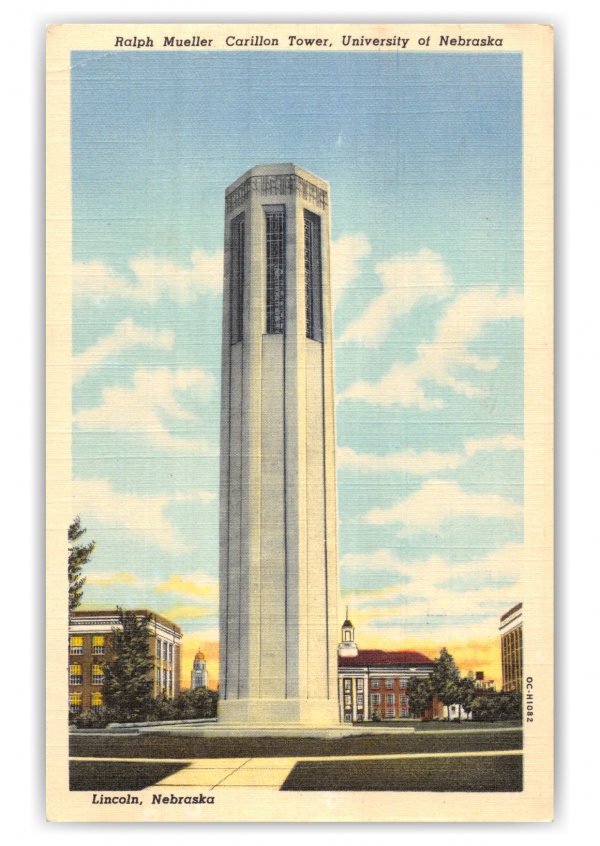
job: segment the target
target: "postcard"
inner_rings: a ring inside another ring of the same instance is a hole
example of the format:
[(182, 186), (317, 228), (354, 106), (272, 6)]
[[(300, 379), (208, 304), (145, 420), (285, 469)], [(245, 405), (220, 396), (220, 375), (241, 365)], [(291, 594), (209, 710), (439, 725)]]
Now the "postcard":
[(542, 25), (199, 24), (50, 25), (47, 32), (47, 631), (48, 819), (55, 821), (544, 821), (552, 819), (553, 737), (552, 27)]

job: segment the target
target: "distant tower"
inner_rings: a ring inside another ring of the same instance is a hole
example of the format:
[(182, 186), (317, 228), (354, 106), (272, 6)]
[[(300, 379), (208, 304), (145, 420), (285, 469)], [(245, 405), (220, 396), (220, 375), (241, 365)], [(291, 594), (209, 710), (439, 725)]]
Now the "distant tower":
[(338, 647), (338, 655), (344, 657), (353, 657), (358, 655), (358, 648), (355, 639), (355, 630), (348, 616), (348, 607), (346, 607), (346, 618), (342, 626), (342, 639)]
[(222, 373), (220, 529), (220, 719), (241, 723), (331, 724), (338, 721), (337, 686), (337, 610), (338, 588), (333, 355), (330, 280), (329, 184), (293, 164), (255, 166), (226, 190)]
[(193, 667), (191, 675), (191, 689), (208, 688), (208, 675), (206, 667), (206, 661), (204, 653), (199, 650), (194, 658)]

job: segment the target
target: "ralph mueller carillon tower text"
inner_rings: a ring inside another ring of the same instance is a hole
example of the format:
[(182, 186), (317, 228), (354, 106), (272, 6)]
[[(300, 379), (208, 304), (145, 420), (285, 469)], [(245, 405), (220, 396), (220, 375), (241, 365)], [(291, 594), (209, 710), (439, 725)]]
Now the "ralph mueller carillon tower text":
[(220, 719), (230, 723), (328, 725), (339, 722), (337, 695), (337, 622), (338, 584), (333, 352), (330, 277), (330, 211), (328, 183), (292, 163), (254, 166), (225, 191), (225, 273), (223, 318), (220, 501)]

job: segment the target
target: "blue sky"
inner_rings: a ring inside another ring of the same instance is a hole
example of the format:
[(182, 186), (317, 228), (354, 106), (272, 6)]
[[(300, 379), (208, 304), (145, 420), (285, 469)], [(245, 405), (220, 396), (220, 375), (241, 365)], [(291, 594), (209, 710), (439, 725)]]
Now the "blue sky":
[(223, 211), (224, 188), (254, 164), (293, 161), (329, 181), (331, 189), (341, 599), (349, 603), (360, 645), (436, 648), (468, 644), (478, 667), (496, 669), (497, 617), (521, 597), (523, 474), (523, 409), (521, 60), (517, 54), (327, 53), (275, 52), (139, 53), (73, 53), (72, 66), (73, 258), (73, 435), (74, 507), (97, 545), (84, 596), (88, 605), (147, 605), (182, 624), (190, 652), (218, 638), (218, 457)]

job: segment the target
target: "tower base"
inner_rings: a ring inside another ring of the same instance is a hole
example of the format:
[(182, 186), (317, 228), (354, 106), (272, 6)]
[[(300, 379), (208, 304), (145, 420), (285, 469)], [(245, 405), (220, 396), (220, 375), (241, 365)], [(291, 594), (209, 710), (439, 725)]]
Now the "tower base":
[(330, 727), (339, 725), (338, 701), (326, 699), (313, 699), (309, 700), (287, 699), (278, 700), (264, 699), (240, 699), (219, 700), (218, 709), (218, 724), (253, 725), (280, 725), (317, 726)]

